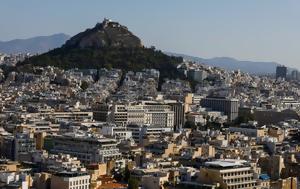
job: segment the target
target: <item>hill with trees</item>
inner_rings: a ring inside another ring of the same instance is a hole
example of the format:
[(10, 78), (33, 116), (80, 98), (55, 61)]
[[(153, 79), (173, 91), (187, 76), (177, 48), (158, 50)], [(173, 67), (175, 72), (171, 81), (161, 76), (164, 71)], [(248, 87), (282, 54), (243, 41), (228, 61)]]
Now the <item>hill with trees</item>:
[(61, 47), (40, 55), (29, 58), (22, 62), (16, 65), (22, 70), (24, 67), (28, 68), (34, 66), (54, 66), (65, 69), (77, 68), (82, 69), (117, 68), (126, 71), (132, 70), (133, 71), (140, 71), (144, 69), (155, 69), (159, 70), (162, 78), (168, 78), (172, 79), (177, 78), (181, 78), (182, 76), (177, 70), (177, 65), (183, 61), (181, 57), (169, 56), (158, 50), (153, 47), (149, 48), (143, 46), (140, 39), (134, 35), (125, 27), (116, 22), (105, 19), (102, 23), (98, 23), (95, 27), (80, 33), (71, 38)]

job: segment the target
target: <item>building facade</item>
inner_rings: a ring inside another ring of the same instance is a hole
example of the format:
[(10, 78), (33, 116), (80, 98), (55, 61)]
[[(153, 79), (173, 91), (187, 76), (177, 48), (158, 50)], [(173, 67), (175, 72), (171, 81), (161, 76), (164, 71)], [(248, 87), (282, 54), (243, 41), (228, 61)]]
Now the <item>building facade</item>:
[(277, 66), (276, 69), (276, 79), (281, 78), (286, 79), (287, 75), (287, 67), (283, 66)]
[(51, 180), (51, 189), (89, 189), (90, 185), (90, 175), (86, 173), (72, 172), (61, 172), (63, 173), (59, 173), (52, 175)]
[(212, 97), (205, 97), (207, 98), (203, 98), (200, 103), (202, 107), (210, 108), (214, 111), (219, 111), (224, 112), (224, 114), (228, 116), (228, 120), (231, 121), (235, 120), (238, 116), (239, 104), (239, 100), (237, 99), (230, 98)]
[(257, 187), (258, 183), (258, 176), (260, 173), (260, 169), (255, 167), (254, 165), (251, 165), (247, 162), (243, 160), (218, 160), (210, 162), (206, 162), (204, 167), (200, 170), (199, 180), (201, 183), (205, 183), (209, 184), (218, 183), (220, 184), (220, 188), (225, 189), (236, 189), (240, 188), (247, 189), (253, 189)]
[(50, 136), (52, 142), (52, 146), (51, 152), (57, 154), (61, 153), (68, 154), (72, 156), (76, 157), (85, 164), (105, 162), (111, 159), (116, 159), (121, 156), (121, 155), (117, 146), (117, 142), (115, 139), (103, 138), (105, 137), (98, 138), (90, 136), (73, 136), (59, 135)]

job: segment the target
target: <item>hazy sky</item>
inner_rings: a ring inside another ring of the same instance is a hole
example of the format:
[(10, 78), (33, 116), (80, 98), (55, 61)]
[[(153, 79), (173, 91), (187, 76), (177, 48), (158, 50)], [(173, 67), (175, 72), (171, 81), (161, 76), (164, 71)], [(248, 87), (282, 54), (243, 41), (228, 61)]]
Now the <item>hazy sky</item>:
[(276, 61), (300, 69), (300, 0), (0, 0), (0, 40), (6, 40), (58, 33), (73, 35), (89, 27), (93, 27), (98, 22), (102, 21), (105, 16), (127, 26), (134, 33), (141, 38), (144, 44), (148, 46), (153, 45), (160, 49), (172, 52), (183, 53), (206, 58), (220, 56), (228, 56), (243, 60)]

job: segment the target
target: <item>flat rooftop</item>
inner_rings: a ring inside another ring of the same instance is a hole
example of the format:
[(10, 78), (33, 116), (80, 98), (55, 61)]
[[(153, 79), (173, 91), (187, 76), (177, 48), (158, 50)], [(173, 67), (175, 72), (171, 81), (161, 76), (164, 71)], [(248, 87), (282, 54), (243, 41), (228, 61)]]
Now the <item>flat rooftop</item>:
[(246, 165), (244, 164), (248, 162), (244, 160), (228, 159), (220, 159), (222, 160), (217, 160), (209, 162), (207, 162), (206, 161), (205, 166), (219, 168), (224, 168), (239, 167), (244, 166)]

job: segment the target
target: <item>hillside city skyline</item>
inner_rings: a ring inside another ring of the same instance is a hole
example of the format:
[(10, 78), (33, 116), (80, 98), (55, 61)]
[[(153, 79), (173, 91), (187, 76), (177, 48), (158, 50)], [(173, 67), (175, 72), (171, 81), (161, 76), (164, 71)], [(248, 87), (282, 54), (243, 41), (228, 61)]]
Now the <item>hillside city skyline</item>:
[[(297, 60), (293, 45), (297, 44), (297, 26), (290, 17), (295, 13), (297, 3), (293, 1), (274, 1), (248, 1), (197, 1), (186, 2), (165, 0), (161, 2), (121, 1), (51, 1), (31, 0), (19, 2), (13, 0), (1, 3), (0, 10), (1, 36), (40, 34), (33, 38), (0, 42), (0, 189), (300, 189), (300, 72), (281, 62), (251, 61), (254, 56), (260, 59), (264, 57), (293, 61)], [(223, 53), (237, 56), (206, 58), (205, 54)], [(198, 57), (182, 54), (186, 52), (201, 52), (205, 55)], [(73, 34), (55, 33), (56, 28), (64, 28)], [(94, 11), (99, 15), (106, 14), (99, 22)], [(239, 60), (238, 56), (252, 58)], [(16, 13), (4, 18), (11, 11)], [(43, 32), (52, 34), (43, 36)]]

